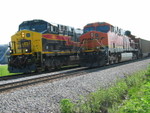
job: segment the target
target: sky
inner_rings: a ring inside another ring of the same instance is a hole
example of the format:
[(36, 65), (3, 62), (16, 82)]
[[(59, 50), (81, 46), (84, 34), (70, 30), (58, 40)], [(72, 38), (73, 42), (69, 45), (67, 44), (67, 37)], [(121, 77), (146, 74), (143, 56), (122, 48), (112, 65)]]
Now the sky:
[(89, 23), (96, 22), (107, 22), (113, 25), (123, 29), (126, 30), (130, 30), (132, 34), (138, 37), (148, 40), (150, 40), (150, 21), (149, 10), (150, 12), (149, 0), (2, 0), (0, 3), (0, 44), (4, 44), (9, 43), (11, 36), (15, 34), (17, 32), (19, 24), (27, 20), (40, 19), (55, 23), (60, 24), (71, 26), (77, 28), (83, 29), (84, 26)]

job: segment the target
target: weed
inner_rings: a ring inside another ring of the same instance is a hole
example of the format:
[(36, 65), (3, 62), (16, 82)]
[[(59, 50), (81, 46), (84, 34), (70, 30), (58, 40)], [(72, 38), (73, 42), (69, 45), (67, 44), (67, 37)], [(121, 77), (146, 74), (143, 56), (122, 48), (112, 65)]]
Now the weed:
[(62, 113), (72, 113), (74, 104), (68, 99), (64, 99), (62, 100), (61, 101), (61, 109)]
[[(63, 99), (63, 104), (61, 100), (61, 111), (64, 113), (100, 113), (98, 112), (105, 113), (111, 112), (114, 113), (120, 113), (129, 112), (133, 113), (135, 112), (139, 113), (142, 112), (146, 112), (150, 109), (148, 106), (150, 102), (150, 82), (148, 85), (144, 86), (145, 88), (142, 87), (144, 91), (140, 94), (139, 92), (138, 96), (139, 95), (136, 99), (137, 94), (136, 93), (143, 84), (148, 83), (146, 82), (150, 79), (144, 74), (150, 74), (150, 66), (149, 69), (146, 71), (142, 71), (138, 72), (135, 74), (128, 76), (124, 79), (118, 80), (118, 82), (117, 82), (109, 88), (105, 89), (101, 89), (97, 91), (90, 94), (84, 98), (80, 100), (76, 103), (73, 103), (66, 99), (65, 102)], [(128, 103), (127, 104), (124, 108), (122, 107), (125, 103), (123, 102), (129, 99), (127, 98), (132, 98), (132, 101)], [(149, 96), (143, 98), (142, 95), (145, 94)], [(145, 102), (143, 103), (138, 103), (138, 98), (141, 102)], [(139, 107), (140, 104), (143, 107)], [(117, 109), (122, 109), (120, 110)], [(148, 92), (147, 90), (148, 88)]]

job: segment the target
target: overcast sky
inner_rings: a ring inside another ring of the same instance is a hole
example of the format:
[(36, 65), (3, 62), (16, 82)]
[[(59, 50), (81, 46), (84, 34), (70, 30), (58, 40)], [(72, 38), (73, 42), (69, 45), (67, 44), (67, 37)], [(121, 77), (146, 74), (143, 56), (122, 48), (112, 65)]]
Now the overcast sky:
[(95, 22), (107, 22), (115, 26), (117, 26), (125, 30), (130, 30), (132, 34), (142, 38), (150, 40), (150, 2), (149, 0), (2, 0), (0, 3), (0, 44), (4, 43), (8, 43), (10, 41), (10, 37), (17, 32), (18, 28), (18, 25), (23, 21), (35, 19), (42, 19), (51, 22), (60, 24), (67, 25), (77, 28), (81, 28), (88, 23)]

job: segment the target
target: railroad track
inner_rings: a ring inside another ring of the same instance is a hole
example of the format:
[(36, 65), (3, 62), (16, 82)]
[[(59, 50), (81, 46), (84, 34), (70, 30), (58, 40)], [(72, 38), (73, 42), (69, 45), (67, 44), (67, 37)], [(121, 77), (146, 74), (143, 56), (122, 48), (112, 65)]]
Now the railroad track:
[(73, 77), (74, 74), (75, 76), (87, 73), (83, 71), (87, 69), (85, 68), (76, 68), (78, 69), (74, 69), (60, 72), (61, 73), (57, 72), (50, 73), (39, 75), (41, 76), (36, 75), (38, 76), (32, 76), (28, 78), (26, 77), (20, 80), (16, 79), (18, 80), (13, 80), (13, 81), (11, 80), (5, 83), (1, 83), (0, 86), (0, 93), (4, 92), (5, 91), (13, 90), (14, 89), (23, 87), (36, 84), (46, 82), (48, 81), (51, 82), (54, 80), (57, 80), (69, 77)]
[(67, 70), (75, 68), (76, 68), (80, 67), (78, 66), (74, 65), (76, 66), (64, 67), (61, 69), (57, 70), (53, 70), (50, 72), (46, 72), (36, 73), (37, 72), (23, 74), (19, 74), (11, 75), (12, 76), (8, 75), (0, 77), (0, 81), (7, 80), (16, 79), (30, 76), (35, 76), (40, 74), (53, 73), (51, 72), (61, 71)]
[[(93, 69), (86, 68), (84, 67), (80, 68), (76, 68), (68, 70), (64, 70), (59, 72), (46, 73), (39, 75), (36, 74), (36, 77), (35, 74), (33, 76), (27, 75), (26, 78), (24, 74), (23, 76), (25, 77), (14, 79), (16, 80), (6, 80), (4, 81), (7, 83), (1, 83), (1, 80), (0, 83), (0, 93), (4, 92), (5, 91), (13, 90), (14, 89), (23, 87), (36, 84), (46, 82), (51, 82), (55, 80), (59, 80), (65, 78), (77, 76), (91, 72), (93, 72), (99, 69), (103, 70), (106, 69), (113, 67), (122, 65), (134, 62), (139, 61), (146, 59), (147, 58), (141, 59), (134, 61), (122, 62), (117, 64), (105, 66), (106, 67), (91, 68)], [(20, 79), (22, 80), (17, 80)], [(5, 81), (10, 81), (8, 82)]]

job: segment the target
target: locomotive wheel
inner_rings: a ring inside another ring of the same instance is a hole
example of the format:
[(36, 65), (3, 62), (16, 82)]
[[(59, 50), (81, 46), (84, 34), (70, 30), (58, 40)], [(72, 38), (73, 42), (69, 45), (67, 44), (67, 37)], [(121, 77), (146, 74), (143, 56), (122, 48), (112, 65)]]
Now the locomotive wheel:
[(56, 63), (55, 68), (56, 69), (61, 69), (62, 64), (60, 60), (58, 60), (60, 59), (56, 60), (55, 65)]
[(109, 60), (109, 65), (113, 64), (115, 62), (113, 60)]
[(118, 63), (119, 61), (117, 54), (115, 57), (114, 63)]
[(46, 66), (45, 69), (45, 71), (51, 71), (53, 69), (50, 67)]
[(46, 60), (45, 58), (45, 64), (44, 62), (45, 67), (45, 71), (52, 71), (52, 68), (54, 68), (53, 64), (53, 60), (51, 58), (47, 58)]
[(106, 63), (104, 56), (103, 58), (101, 58), (97, 61), (97, 65), (100, 66), (104, 66)]
[(118, 63), (118, 58), (116, 58), (115, 63)]
[(42, 73), (42, 69), (41, 68), (37, 68), (35, 71), (35, 73)]
[(106, 65), (106, 61), (105, 58), (103, 58), (102, 63), (101, 67), (102, 66), (105, 66)]
[(137, 58), (137, 56), (134, 52), (132, 60), (136, 60)]
[(56, 58), (57, 59), (53, 59), (53, 62), (52, 60), (51, 64), (54, 69), (60, 69), (61, 67), (61, 63), (60, 59)]

